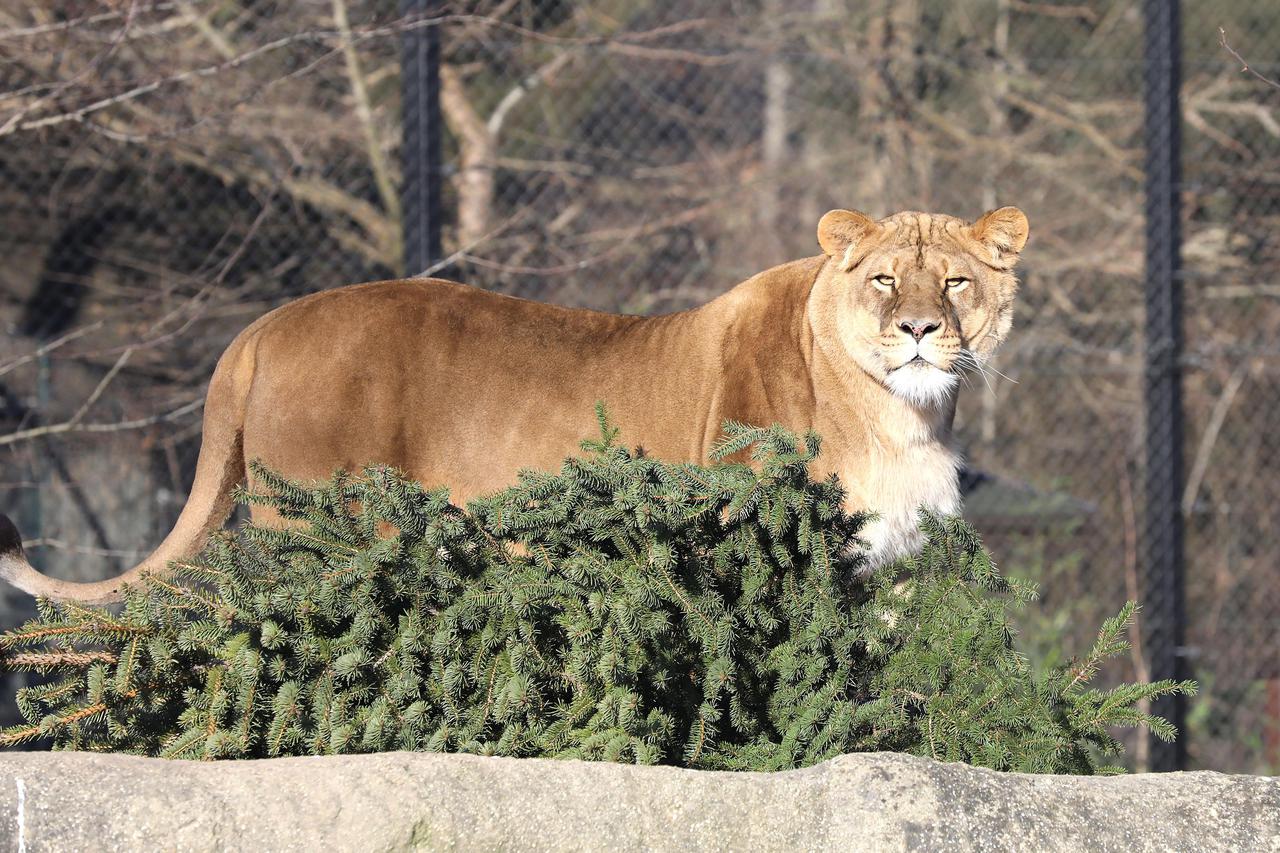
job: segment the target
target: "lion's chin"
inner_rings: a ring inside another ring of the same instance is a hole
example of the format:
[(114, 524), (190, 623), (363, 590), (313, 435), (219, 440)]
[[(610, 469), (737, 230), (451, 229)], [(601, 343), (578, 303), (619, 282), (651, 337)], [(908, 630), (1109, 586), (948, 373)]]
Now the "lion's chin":
[(957, 374), (943, 370), (924, 360), (917, 358), (889, 372), (886, 378), (886, 385), (892, 393), (917, 407), (936, 407), (949, 401), (957, 386), (959, 379)]

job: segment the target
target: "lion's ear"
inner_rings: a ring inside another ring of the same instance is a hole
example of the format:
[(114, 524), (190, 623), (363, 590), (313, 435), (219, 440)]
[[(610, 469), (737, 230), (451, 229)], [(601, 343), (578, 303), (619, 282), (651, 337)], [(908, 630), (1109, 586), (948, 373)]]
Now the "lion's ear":
[(971, 235), (990, 253), (990, 260), (999, 265), (1012, 266), (1027, 242), (1029, 231), (1029, 224), (1026, 215), (1017, 207), (1007, 206), (986, 213), (970, 226)]
[(846, 258), (846, 264), (853, 263), (847, 257), (850, 246), (867, 245), (871, 238), (881, 230), (882, 226), (865, 214), (857, 211), (838, 209), (825, 213), (818, 224), (817, 235), (819, 244), (827, 255), (834, 258)]

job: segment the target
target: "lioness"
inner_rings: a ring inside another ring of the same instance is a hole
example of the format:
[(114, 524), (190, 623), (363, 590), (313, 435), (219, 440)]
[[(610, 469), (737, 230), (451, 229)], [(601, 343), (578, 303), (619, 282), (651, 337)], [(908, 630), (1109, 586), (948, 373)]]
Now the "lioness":
[(593, 403), (603, 399), (629, 441), (666, 460), (704, 461), (725, 419), (818, 432), (826, 439), (817, 476), (836, 472), (847, 488), (848, 510), (871, 509), (879, 518), (863, 530), (875, 566), (918, 546), (917, 508), (952, 514), (958, 509), (957, 456), (950, 443), (958, 377), (990, 356), (1009, 330), (1017, 282), (1012, 270), (1029, 234), (1026, 216), (1006, 206), (969, 223), (950, 216), (903, 212), (878, 221), (853, 210), (831, 210), (818, 223), (818, 241), (825, 254), (767, 269), (702, 307), (666, 316), (622, 316), (539, 304), (439, 280), (406, 280), (365, 284), (314, 294), (260, 317), (231, 343), (213, 374), (205, 405), (203, 441), (191, 495), (170, 535), (142, 564), (114, 578), (97, 583), (72, 583), (46, 577), (29, 565), (13, 522), (0, 514), (0, 576), (33, 595), (98, 604), (120, 600), (123, 585), (196, 553), (230, 513), (233, 487), (246, 476), (246, 460), (256, 459), (292, 478), (317, 478), (370, 463), (391, 463), (428, 485), (447, 484), (457, 502), (510, 484), (521, 467), (552, 468), (593, 430)]

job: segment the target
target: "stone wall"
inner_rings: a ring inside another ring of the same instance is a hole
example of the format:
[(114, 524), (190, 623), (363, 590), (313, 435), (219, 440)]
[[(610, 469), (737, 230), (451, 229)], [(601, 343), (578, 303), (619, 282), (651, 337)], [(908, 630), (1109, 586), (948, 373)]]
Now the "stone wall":
[(216, 763), (173, 762), (113, 755), (14, 753), (0, 756), (0, 831), (11, 849), (30, 851), (175, 849), (276, 851), (359, 850), (906, 850), (1280, 850), (1280, 780), (1203, 772), (1106, 778), (1055, 777), (1006, 774), (892, 754), (849, 755), (809, 769), (782, 773), (718, 773), (668, 768), (411, 753)]

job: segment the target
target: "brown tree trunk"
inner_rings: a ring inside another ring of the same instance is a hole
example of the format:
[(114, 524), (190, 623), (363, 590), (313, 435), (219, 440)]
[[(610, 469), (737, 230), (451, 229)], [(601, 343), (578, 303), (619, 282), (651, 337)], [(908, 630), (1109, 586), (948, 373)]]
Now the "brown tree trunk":
[(441, 85), (440, 102), (443, 115), (457, 141), (459, 149), (459, 169), (453, 180), (457, 197), (456, 249), (464, 251), (480, 242), (490, 231), (494, 194), (497, 151), (496, 139), (470, 101), (457, 68), (443, 64), (440, 69)]

